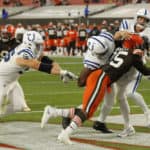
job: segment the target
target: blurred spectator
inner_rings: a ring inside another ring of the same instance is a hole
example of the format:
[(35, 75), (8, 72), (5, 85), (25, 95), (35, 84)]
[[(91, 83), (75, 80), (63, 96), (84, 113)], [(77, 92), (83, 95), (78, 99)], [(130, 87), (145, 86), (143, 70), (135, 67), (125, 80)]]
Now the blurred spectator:
[(100, 31), (95, 23), (94, 25), (93, 23), (93, 27), (89, 33), (89, 37), (92, 36), (99, 35)]
[(62, 0), (62, 5), (69, 5), (69, 1), (67, 0)]
[(74, 56), (75, 55), (76, 43), (77, 36), (77, 32), (74, 25), (71, 25), (70, 28), (67, 33), (68, 41), (68, 45), (67, 50), (68, 56)]
[(114, 26), (115, 30), (114, 28), (115, 32), (118, 31), (119, 31), (120, 24), (119, 20), (115, 20), (114, 22)]
[(6, 9), (4, 7), (2, 10), (2, 19), (7, 19), (8, 17), (8, 13)]
[(22, 6), (23, 5), (21, 1), (19, 0), (14, 0), (13, 5), (16, 6)]
[(84, 54), (82, 53), (85, 52), (87, 47), (86, 44), (87, 37), (88, 35), (86, 29), (86, 27), (84, 23), (81, 23), (78, 28), (77, 40), (76, 47), (77, 45), (78, 54), (80, 55)]
[(148, 0), (134, 0), (133, 3), (148, 3)]
[(101, 31), (107, 31), (108, 27), (108, 23), (107, 20), (103, 20), (101, 24)]
[(109, 32), (113, 34), (115, 33), (115, 25), (112, 23), (111, 22), (108, 26), (108, 30), (107, 28), (108, 32)]
[(40, 0), (40, 5), (42, 6), (46, 5), (46, 0)]
[(60, 0), (54, 0), (54, 5), (62, 5), (62, 1)]
[(92, 0), (93, 3), (99, 3), (99, 0)]
[(89, 0), (84, 0), (85, 5), (86, 4), (89, 4)]
[(89, 8), (87, 3), (84, 10), (84, 16), (87, 18), (89, 14)]
[(40, 5), (40, 0), (33, 0), (32, 2), (35, 7), (39, 7)]
[(10, 0), (3, 0), (3, 4), (5, 5), (9, 5), (10, 4)]

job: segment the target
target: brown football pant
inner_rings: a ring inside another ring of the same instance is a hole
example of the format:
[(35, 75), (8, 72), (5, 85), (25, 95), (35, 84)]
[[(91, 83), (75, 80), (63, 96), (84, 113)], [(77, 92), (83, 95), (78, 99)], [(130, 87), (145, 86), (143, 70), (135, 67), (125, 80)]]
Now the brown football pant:
[(82, 103), (83, 107), (83, 111), (87, 113), (88, 118), (92, 117), (98, 106), (102, 100), (110, 82), (110, 79), (108, 75), (106, 75), (106, 73), (99, 69), (99, 70), (94, 71), (88, 76), (87, 80), (86, 85), (83, 96), (83, 101)]

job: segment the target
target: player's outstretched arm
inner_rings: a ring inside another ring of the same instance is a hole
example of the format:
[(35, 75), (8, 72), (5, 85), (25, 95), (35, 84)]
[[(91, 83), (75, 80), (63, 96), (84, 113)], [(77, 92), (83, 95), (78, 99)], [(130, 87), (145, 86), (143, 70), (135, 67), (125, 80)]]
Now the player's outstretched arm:
[(38, 59), (30, 59), (16, 58), (16, 64), (20, 66), (25, 67), (31, 68), (39, 71), (45, 72), (50, 74), (59, 75), (60, 75), (63, 82), (66, 83), (71, 80), (77, 80), (78, 78), (78, 76), (71, 72), (67, 70), (63, 70), (58, 63), (54, 62), (48, 64), (37, 60)]

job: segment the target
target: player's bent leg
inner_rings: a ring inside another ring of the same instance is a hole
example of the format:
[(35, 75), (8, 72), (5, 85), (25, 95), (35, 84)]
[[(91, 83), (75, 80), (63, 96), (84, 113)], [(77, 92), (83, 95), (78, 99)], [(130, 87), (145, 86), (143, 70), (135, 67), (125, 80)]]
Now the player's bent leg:
[(93, 129), (103, 132), (101, 133), (113, 133), (113, 131), (107, 128), (106, 124), (105, 122), (106, 118), (109, 114), (112, 109), (113, 106), (115, 102), (116, 96), (116, 88), (115, 84), (112, 85), (112, 89), (111, 93), (108, 93), (108, 91), (105, 95), (104, 100), (102, 105), (100, 114), (97, 120), (95, 122), (94, 120)]
[(71, 123), (71, 119), (68, 117), (62, 117), (62, 125), (63, 129), (66, 129), (69, 125)]
[[(31, 111), (31, 108), (27, 105), (24, 94), (23, 90), (21, 86), (17, 80), (16, 83), (16, 87), (15, 87), (17, 92), (16, 92), (18, 96), (20, 96), (20, 100), (22, 103), (22, 110), (23, 112), (27, 112)], [(19, 94), (20, 95), (18, 95), (18, 94)]]
[(23, 90), (18, 81), (16, 81), (11, 84), (10, 85), (7, 92), (7, 98), (11, 100), (14, 106), (14, 111), (22, 111), (27, 112), (31, 111), (31, 110), (26, 103), (24, 95)]
[(58, 116), (56, 114), (56, 108), (54, 108), (48, 105), (48, 107), (47, 105), (44, 109), (44, 111), (41, 121), (41, 128), (43, 128), (46, 123), (47, 123), (50, 118)]
[(79, 108), (75, 108), (75, 113), (74, 117), (73, 117), (71, 122), (68, 127), (59, 134), (58, 139), (59, 141), (64, 143), (67, 144), (72, 144), (72, 143), (69, 137), (79, 126), (81, 126), (84, 121), (87, 120), (87, 115), (83, 110)]
[[(71, 122), (71, 118), (67, 117), (62, 117), (62, 125), (63, 129), (66, 129), (69, 125)], [(78, 108), (82, 109), (82, 105), (79, 105)], [(76, 111), (75, 112), (76, 114)]]
[(145, 116), (146, 122), (146, 126), (149, 127), (150, 127), (150, 111), (147, 105), (144, 100), (143, 96), (139, 93), (135, 91), (134, 93), (128, 93), (128, 97), (133, 100), (134, 100), (137, 105), (143, 110)]

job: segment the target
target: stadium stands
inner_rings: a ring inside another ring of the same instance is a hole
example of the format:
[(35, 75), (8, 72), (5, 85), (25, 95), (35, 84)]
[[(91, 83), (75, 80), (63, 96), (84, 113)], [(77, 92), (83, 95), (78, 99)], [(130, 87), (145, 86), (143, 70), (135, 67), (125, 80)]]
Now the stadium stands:
[[(67, 6), (50, 6), (40, 7), (35, 9), (28, 12), (25, 12), (21, 14), (11, 17), (11, 19), (18, 19), (33, 18), (35, 19), (40, 18), (44, 19), (49, 18), (77, 18), (83, 16), (84, 16), (84, 12), (85, 6), (83, 5), (69, 5)], [(96, 5), (92, 4), (94, 5), (89, 5), (89, 9), (90, 13), (92, 13), (102, 11), (104, 10), (112, 7), (116, 5), (114, 4), (106, 4)]]
[(74, 5), (78, 5), (76, 4), (80, 5), (85, 4), (84, 1), (85, 0), (68, 0), (69, 4)]
[[(9, 16), (14, 15), (20, 13), (21, 13), (32, 8), (34, 6), (23, 6), (19, 7), (8, 7), (4, 8), (8, 11)], [(2, 11), (3, 7), (0, 7), (0, 11)]]
[(149, 5), (145, 3), (140, 3), (142, 4), (133, 4), (123, 5), (114, 9), (111, 9), (95, 15), (89, 17), (92, 18), (108, 18), (106, 19), (115, 18), (133, 18), (137, 11), (138, 10), (141, 8), (145, 8), (150, 9)]
[[(20, 0), (20, 2), (21, 2), (23, 6), (29, 6), (33, 5), (32, 1), (34, 0)], [(10, 7), (14, 6), (15, 2), (14, 0), (14, 2), (11, 0), (9, 5), (5, 5), (3, 4), (3, 0), (0, 0), (0, 7), (9, 7), (10, 5)]]

